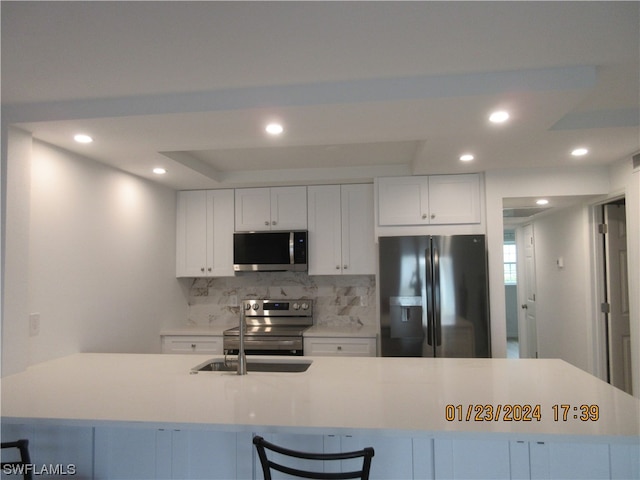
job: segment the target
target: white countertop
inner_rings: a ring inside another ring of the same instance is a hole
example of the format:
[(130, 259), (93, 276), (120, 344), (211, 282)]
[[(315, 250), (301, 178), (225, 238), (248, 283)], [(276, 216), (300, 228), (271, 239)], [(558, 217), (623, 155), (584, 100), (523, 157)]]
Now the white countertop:
[[(252, 431), (264, 429), (332, 433), (362, 429), (388, 433), (407, 432), (418, 434), (473, 432), (509, 434), (524, 437), (528, 435), (609, 436), (621, 441), (636, 441), (640, 434), (640, 401), (561, 360), (382, 358), (306, 357), (314, 362), (306, 373), (250, 373), (243, 377), (231, 373), (207, 372), (191, 375), (190, 368), (212, 358), (208, 355), (78, 354), (29, 367), (25, 372), (2, 378), (2, 422), (58, 423), (82, 425), (124, 424), (143, 426), (165, 426)], [(446, 404), (461, 405), (465, 413), (468, 405), (528, 404), (541, 406), (542, 421), (446, 421), (445, 409)], [(598, 421), (554, 421), (552, 408), (554, 404), (599, 405)]]
[[(346, 326), (334, 326), (314, 325), (304, 332), (304, 336), (311, 337), (346, 337), (373, 338), (377, 337), (377, 328), (370, 326), (362, 326), (358, 327)], [(221, 336), (225, 330), (238, 326), (233, 323), (228, 325), (206, 326), (195, 325), (191, 326), (185, 325), (185, 326), (161, 329), (160, 336), (188, 336), (192, 335), (197, 336), (204, 335)]]
[(166, 328), (161, 330), (160, 335), (163, 336), (204, 336), (208, 335), (213, 336), (223, 336), (224, 331), (238, 325), (230, 325), (201, 326), (203, 325), (187, 325), (178, 327)]
[(369, 326), (361, 326), (357, 327), (345, 326), (321, 326), (315, 325), (303, 332), (305, 337), (332, 337), (339, 338), (337, 337), (346, 338), (350, 337), (365, 338), (376, 338), (378, 333), (377, 328)]

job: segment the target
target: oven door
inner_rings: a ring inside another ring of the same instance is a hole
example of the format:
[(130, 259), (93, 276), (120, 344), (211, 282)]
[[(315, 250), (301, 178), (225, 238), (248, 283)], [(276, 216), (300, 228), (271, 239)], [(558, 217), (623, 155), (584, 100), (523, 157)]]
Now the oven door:
[[(303, 356), (303, 340), (302, 336), (294, 337), (282, 337), (273, 335), (261, 335), (257, 336), (253, 335), (251, 336), (245, 336), (244, 342), (245, 352), (246, 355), (278, 355)], [(239, 336), (225, 336), (223, 339), (223, 348), (226, 354), (237, 355), (239, 348)]]

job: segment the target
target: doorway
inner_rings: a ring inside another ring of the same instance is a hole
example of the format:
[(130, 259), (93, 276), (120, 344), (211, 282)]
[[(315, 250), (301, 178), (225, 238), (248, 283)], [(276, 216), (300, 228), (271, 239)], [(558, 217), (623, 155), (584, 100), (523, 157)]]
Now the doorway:
[(529, 223), (512, 229), (504, 228), (503, 249), (505, 300), (507, 342), (507, 358), (537, 358), (538, 354), (537, 342), (536, 307), (535, 245), (533, 231), (533, 225)]
[(632, 393), (632, 374), (630, 326), (626, 226), (626, 217), (625, 198), (601, 205), (600, 216), (602, 222), (598, 232), (601, 236), (601, 243), (602, 255), (600, 255), (602, 276), (601, 280), (603, 285), (602, 294), (601, 310), (604, 322), (604, 336), (601, 347), (604, 352), (606, 368), (606, 381), (630, 394)]

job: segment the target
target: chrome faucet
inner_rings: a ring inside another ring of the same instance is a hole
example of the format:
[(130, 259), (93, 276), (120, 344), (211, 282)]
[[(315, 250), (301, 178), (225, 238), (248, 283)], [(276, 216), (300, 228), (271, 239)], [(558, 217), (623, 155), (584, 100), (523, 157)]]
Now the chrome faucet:
[(241, 309), (240, 317), (239, 334), (239, 345), (237, 363), (237, 375), (246, 375), (247, 373), (246, 357), (245, 354), (244, 342), (246, 326), (246, 320), (245, 316), (244, 309)]

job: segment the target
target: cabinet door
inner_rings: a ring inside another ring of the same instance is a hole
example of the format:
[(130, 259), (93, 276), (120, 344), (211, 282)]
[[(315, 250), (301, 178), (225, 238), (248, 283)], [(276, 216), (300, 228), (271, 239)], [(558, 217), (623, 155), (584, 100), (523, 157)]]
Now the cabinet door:
[(233, 243), (234, 221), (234, 194), (233, 190), (213, 190), (207, 192), (207, 267), (206, 275), (215, 277), (220, 276), (234, 276), (233, 265)]
[(271, 202), (271, 230), (303, 230), (307, 229), (307, 187), (283, 187), (271, 188), (270, 196)]
[[(163, 478), (171, 478), (169, 472), (160, 473), (157, 468), (158, 448), (167, 447), (166, 432), (154, 429), (109, 427), (96, 427), (95, 432), (95, 455), (94, 459), (95, 469), (94, 476), (95, 480), (108, 479), (128, 479), (137, 480)], [(167, 451), (161, 451), (161, 456), (166, 457)]]
[(570, 443), (530, 442), (530, 468), (532, 480), (553, 479), (606, 479), (610, 479), (610, 464), (609, 445), (596, 443)]
[(246, 189), (235, 189), (235, 231), (262, 231), (271, 229), (271, 213), (270, 188), (250, 188)]
[[(341, 451), (348, 451), (359, 450), (366, 447), (373, 447), (375, 453), (371, 464), (370, 479), (375, 480), (388, 480), (409, 479), (413, 478), (413, 456), (412, 441), (410, 437), (391, 436), (343, 435), (341, 439)], [(342, 471), (349, 471), (360, 468), (360, 460), (347, 460), (342, 462)]]
[(488, 437), (483, 440), (457, 440), (434, 439), (434, 449), (435, 479), (462, 479), (466, 480), (479, 479), (507, 480), (511, 479), (510, 468), (509, 440), (493, 440)]
[(188, 431), (180, 430), (172, 431), (171, 478), (176, 479), (194, 480), (198, 479), (223, 480), (237, 478), (236, 471), (237, 455), (236, 434), (232, 432), (220, 432), (205, 430), (192, 430)]
[(342, 245), (341, 222), (341, 191), (338, 185), (308, 187), (308, 233), (309, 247), (308, 252), (309, 258), (308, 275), (331, 275), (340, 274), (342, 270)]
[(207, 191), (180, 191), (177, 195), (177, 226), (176, 249), (176, 271), (177, 277), (190, 277), (205, 276), (207, 261)]
[(379, 222), (380, 226), (401, 225), (425, 225), (429, 223), (429, 202), (427, 177), (416, 176), (414, 177), (383, 177), (378, 180), (378, 200)]
[(428, 177), (429, 205), (429, 220), (431, 224), (467, 224), (480, 222), (480, 203), (479, 176), (471, 173), (470, 175), (444, 175)]
[(361, 185), (345, 185), (341, 186), (342, 238), (342, 274), (375, 274), (375, 249), (374, 226), (374, 204), (373, 185), (363, 184)]
[[(3, 423), (1, 431), (3, 442), (13, 441), (24, 438), (29, 439), (29, 451), (32, 462), (39, 470), (50, 465), (57, 470), (57, 475), (51, 472), (55, 477), (47, 475), (42, 471), (42, 475), (33, 475), (33, 479), (46, 478), (62, 478), (68, 476), (72, 478), (86, 479), (93, 478), (93, 459), (94, 443), (93, 428), (89, 427), (33, 424), (32, 425)], [(19, 455), (17, 450), (2, 450), (2, 461), (19, 461)], [(7, 471), (2, 471), (1, 479), (22, 479), (23, 477), (7, 467)]]

